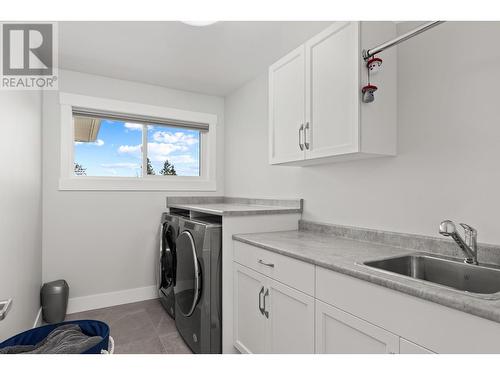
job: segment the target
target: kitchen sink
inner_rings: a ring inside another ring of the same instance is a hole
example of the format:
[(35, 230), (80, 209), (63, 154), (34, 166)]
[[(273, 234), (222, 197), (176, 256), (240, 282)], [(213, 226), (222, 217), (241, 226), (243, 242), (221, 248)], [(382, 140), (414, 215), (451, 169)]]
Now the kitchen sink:
[(443, 286), (470, 293), (476, 294), (480, 297), (487, 298), (500, 298), (500, 294), (495, 296), (494, 294), (500, 292), (500, 268), (494, 266), (474, 265), (464, 263), (456, 259), (423, 254), (413, 254), (379, 260), (364, 262), (363, 264), (371, 268), (437, 284)]

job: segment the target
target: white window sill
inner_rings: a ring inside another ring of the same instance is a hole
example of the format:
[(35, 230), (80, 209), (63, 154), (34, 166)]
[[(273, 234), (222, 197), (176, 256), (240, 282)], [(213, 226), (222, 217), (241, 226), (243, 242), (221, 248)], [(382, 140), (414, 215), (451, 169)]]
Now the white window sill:
[(216, 185), (215, 181), (210, 181), (202, 178), (194, 177), (165, 177), (161, 176), (142, 178), (116, 177), (85, 177), (75, 177), (61, 178), (59, 181), (59, 190), (66, 191), (160, 191), (216, 191)]

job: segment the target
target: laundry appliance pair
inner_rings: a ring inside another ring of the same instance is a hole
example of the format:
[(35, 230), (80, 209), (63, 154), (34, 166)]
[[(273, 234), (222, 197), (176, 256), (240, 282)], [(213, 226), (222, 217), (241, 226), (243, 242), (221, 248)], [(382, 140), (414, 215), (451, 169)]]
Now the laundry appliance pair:
[(208, 217), (201, 219), (195, 219), (170, 213), (163, 213), (161, 218), (160, 235), (160, 247), (158, 262), (157, 285), (160, 300), (169, 315), (174, 318), (179, 333), (194, 353), (221, 353), (222, 321), (222, 226), (218, 217)]

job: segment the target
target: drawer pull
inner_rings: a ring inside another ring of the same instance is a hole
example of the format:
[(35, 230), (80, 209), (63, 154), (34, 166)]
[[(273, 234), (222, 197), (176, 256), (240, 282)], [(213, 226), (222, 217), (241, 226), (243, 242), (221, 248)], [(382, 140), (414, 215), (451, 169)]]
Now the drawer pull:
[(261, 258), (260, 260), (259, 258), (258, 263), (268, 267), (274, 268), (274, 264), (272, 263), (268, 263), (264, 262)]

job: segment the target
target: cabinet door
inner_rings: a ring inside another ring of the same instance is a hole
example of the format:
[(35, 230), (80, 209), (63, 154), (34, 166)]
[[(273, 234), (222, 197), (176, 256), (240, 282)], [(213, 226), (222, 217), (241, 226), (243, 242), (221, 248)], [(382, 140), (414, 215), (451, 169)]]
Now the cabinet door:
[(359, 73), (360, 62), (359, 39), (359, 22), (337, 22), (330, 27), (308, 41), (305, 46), (306, 54), (306, 127), (305, 133), (306, 141), (306, 159), (311, 159), (355, 152), (359, 151), (359, 104), (360, 100)]
[(301, 145), (303, 134), (299, 129), (304, 126), (305, 116), (305, 60), (304, 47), (303, 45), (278, 61), (269, 68), (269, 146), (270, 160), (271, 164), (281, 163), (300, 160), (304, 159), (303, 145)]
[(399, 337), (383, 329), (327, 304), (316, 300), (316, 352), (321, 353), (344, 354), (366, 354), (399, 353)]
[(266, 310), (269, 313), (271, 353), (296, 353), (300, 354), (309, 353), (314, 353), (314, 298), (269, 278), (268, 285), (269, 294), (266, 298)]
[(435, 353), (425, 348), (407, 340), (402, 338), (400, 338), (400, 354), (433, 354)]
[(241, 353), (269, 353), (269, 346), (268, 321), (259, 308), (259, 297), (263, 307), (264, 282), (265, 276), (236, 263), (233, 263), (234, 271), (233, 279), (234, 285), (233, 314), (233, 335), (234, 345)]

